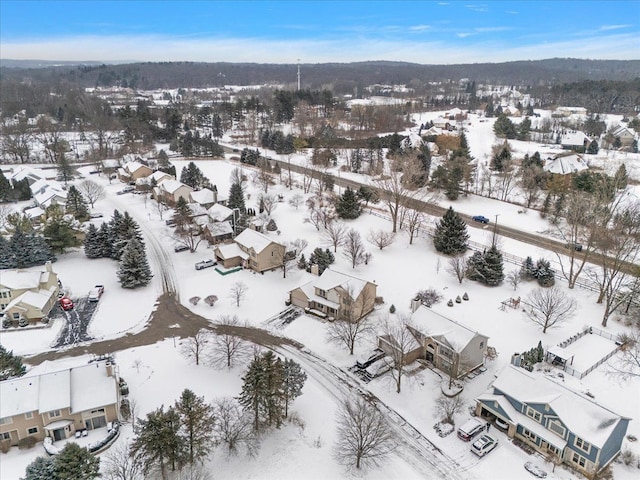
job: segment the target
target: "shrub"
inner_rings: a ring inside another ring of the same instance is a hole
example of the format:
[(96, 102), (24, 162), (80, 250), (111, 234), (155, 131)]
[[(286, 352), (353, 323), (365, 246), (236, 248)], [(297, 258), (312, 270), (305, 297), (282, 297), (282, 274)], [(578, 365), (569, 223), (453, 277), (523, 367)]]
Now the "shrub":
[(28, 436), (19, 440), (18, 447), (20, 450), (33, 448), (37, 442), (36, 438), (32, 436)]
[(8, 453), (9, 449), (10, 451), (11, 445), (10, 440), (2, 440), (4, 441), (0, 442), (0, 452), (3, 453)]
[(422, 304), (428, 307), (430, 307), (435, 304), (440, 302), (443, 298), (441, 294), (433, 288), (428, 289), (417, 292), (414, 298), (421, 301)]
[(389, 309), (389, 312), (393, 314), (394, 313), (396, 312), (396, 308), (395, 305), (392, 304)]
[(191, 297), (189, 300), (190, 303), (195, 306), (199, 302), (201, 298), (198, 296), (193, 296), (195, 297)]

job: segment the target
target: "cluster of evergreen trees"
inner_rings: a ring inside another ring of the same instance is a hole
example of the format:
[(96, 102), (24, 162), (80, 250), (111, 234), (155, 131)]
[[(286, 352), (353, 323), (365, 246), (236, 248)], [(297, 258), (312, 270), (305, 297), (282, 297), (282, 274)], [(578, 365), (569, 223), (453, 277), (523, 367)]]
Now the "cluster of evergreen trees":
[(22, 361), (22, 358), (13, 354), (13, 351), (8, 351), (4, 346), (0, 344), (0, 381), (9, 380), (7, 379), (23, 376), (26, 372), (26, 368)]
[(57, 455), (48, 457), (40, 456), (27, 466), (25, 476), (22, 480), (92, 480), (101, 476), (99, 471), (100, 459), (91, 453), (85, 448), (80, 446), (74, 442), (69, 442), (65, 446)]
[(199, 131), (196, 130), (194, 134), (190, 129), (184, 135), (179, 137), (178, 143), (178, 147), (181, 154), (187, 157), (193, 156), (208, 157), (224, 157), (224, 148), (215, 140), (211, 134), (201, 136)]
[(502, 255), (498, 250), (496, 246), (492, 245), (489, 250), (482, 252), (477, 251), (467, 260), (467, 277), (472, 280), (478, 281), (489, 286), (498, 286), (504, 279), (504, 269)]
[(26, 231), (20, 228), (15, 231), (9, 240), (0, 234), (0, 269), (25, 268), (44, 264), (48, 261), (55, 261), (56, 259), (52, 252), (51, 248), (43, 236), (38, 234), (33, 231)]
[(91, 224), (85, 238), (84, 245), (85, 253), (88, 258), (111, 258), (120, 262), (117, 274), (123, 288), (133, 288), (147, 285), (151, 280), (152, 276), (146, 255), (145, 246), (138, 224), (126, 211), (123, 215), (115, 209), (111, 220), (102, 224), (99, 229)]
[(520, 274), (523, 279), (528, 280), (536, 279), (541, 287), (552, 287), (555, 283), (555, 273), (549, 261), (543, 258), (538, 259), (535, 265), (531, 256), (528, 256), (522, 265)]
[(293, 135), (289, 134), (285, 136), (283, 132), (279, 130), (271, 130), (267, 129), (261, 132), (260, 139), (261, 145), (265, 148), (273, 150), (280, 154), (287, 154), (295, 152), (294, 139)]
[(304, 254), (302, 254), (298, 262), (298, 268), (306, 270), (309, 272), (311, 271), (311, 266), (314, 264), (318, 265), (318, 274), (321, 275), (328, 266), (335, 262), (335, 256), (328, 248), (323, 250), (319, 247), (314, 250), (310, 256), (308, 262), (305, 258)]
[(190, 162), (182, 171), (180, 177), (180, 182), (184, 184), (189, 186), (195, 190), (199, 190), (205, 188), (213, 189), (210, 180), (208, 179), (194, 162)]
[(359, 217), (362, 212), (362, 206), (357, 192), (348, 187), (347, 187), (342, 195), (336, 200), (336, 212), (340, 218), (347, 219), (354, 219)]
[(459, 144), (457, 148), (453, 149), (446, 161), (435, 169), (431, 178), (431, 184), (436, 188), (442, 189), (449, 200), (456, 200), (459, 196), (460, 192), (464, 190), (463, 185), (470, 185), (473, 179), (476, 167), (473, 163), (473, 156), (471, 155), (465, 134), (462, 131), (459, 136)]
[(242, 379), (243, 383), (242, 391), (238, 399), (239, 403), (245, 410), (252, 413), (254, 420), (254, 429), (258, 430), (262, 424), (279, 427), (288, 415), (288, 408), (290, 403), (301, 394), (307, 375), (295, 361), (288, 359), (282, 360), (270, 350), (260, 355), (255, 356)]
[(244, 148), (241, 153), (240, 160), (241, 163), (245, 163), (253, 166), (257, 165), (261, 155), (260, 151), (257, 149), (253, 150), (248, 148)]
[(26, 178), (19, 181), (10, 182), (5, 176), (3, 172), (0, 169), (0, 203), (29, 200), (32, 196), (30, 186), (28, 181)]
[(174, 405), (165, 410), (163, 406), (147, 414), (146, 418), (138, 420), (135, 430), (136, 435), (131, 446), (131, 453), (142, 465), (144, 473), (147, 474), (158, 466), (164, 479), (168, 468), (173, 471), (180, 470), (186, 465), (192, 465), (204, 459), (211, 451), (214, 445), (214, 425), (215, 421), (213, 407), (205, 402), (203, 397), (199, 397), (191, 390), (185, 389)]

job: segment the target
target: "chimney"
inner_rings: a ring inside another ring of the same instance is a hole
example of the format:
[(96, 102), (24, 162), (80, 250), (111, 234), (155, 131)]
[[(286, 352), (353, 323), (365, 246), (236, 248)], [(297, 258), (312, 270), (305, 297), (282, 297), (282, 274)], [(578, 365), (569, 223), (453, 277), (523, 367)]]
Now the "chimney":
[(422, 303), (420, 299), (419, 298), (415, 298), (411, 300), (411, 309), (412, 313), (413, 313), (418, 310)]
[(318, 276), (319, 276), (319, 268), (317, 264), (312, 264), (311, 267), (311, 274)]
[(53, 274), (52, 265), (51, 261), (47, 261), (45, 264), (46, 271)]
[(106, 369), (107, 376), (112, 377), (114, 376), (113, 365), (110, 361), (107, 361), (105, 365)]

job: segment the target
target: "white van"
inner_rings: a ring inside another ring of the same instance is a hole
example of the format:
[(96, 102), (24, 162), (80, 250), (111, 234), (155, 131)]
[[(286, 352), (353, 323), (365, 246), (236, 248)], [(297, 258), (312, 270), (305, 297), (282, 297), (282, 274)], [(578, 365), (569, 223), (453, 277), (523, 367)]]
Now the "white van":
[(465, 441), (470, 441), (474, 436), (483, 431), (486, 427), (486, 423), (476, 418), (471, 418), (464, 424), (458, 428), (457, 435), (459, 438)]

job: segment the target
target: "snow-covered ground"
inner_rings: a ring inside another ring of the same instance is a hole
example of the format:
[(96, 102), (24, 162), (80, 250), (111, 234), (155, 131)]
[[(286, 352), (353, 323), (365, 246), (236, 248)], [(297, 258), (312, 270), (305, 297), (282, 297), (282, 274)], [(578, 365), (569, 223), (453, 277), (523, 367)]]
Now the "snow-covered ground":
[[(580, 305), (576, 314), (569, 322), (543, 335), (540, 328), (528, 321), (522, 311), (501, 307), (501, 302), (512, 297), (526, 297), (536, 284), (523, 282), (515, 292), (508, 284), (493, 289), (465, 280), (461, 285), (447, 270), (447, 258), (437, 255), (429, 238), (419, 237), (411, 246), (405, 233), (400, 232), (394, 244), (382, 251), (367, 243), (374, 260), (353, 270), (349, 261), (338, 250), (334, 268), (375, 282), (385, 303), (374, 313), (381, 320), (394, 304), (400, 314), (409, 312), (409, 301), (417, 290), (435, 287), (445, 299), (433, 309), (490, 337), (489, 344), (497, 349), (498, 357), (488, 363), (486, 372), (465, 383), (464, 398), (471, 405), (476, 396), (486, 391), (498, 371), (509, 363), (511, 355), (535, 347), (540, 339), (544, 346), (553, 346), (588, 326), (599, 327), (603, 309), (588, 290), (568, 290), (564, 281), (557, 284)], [(279, 271), (258, 275), (246, 270), (223, 276), (210, 269), (195, 271), (194, 262), (213, 257), (213, 250), (201, 243), (196, 253), (174, 253), (170, 230), (153, 202), (140, 195), (115, 195), (122, 185), (91, 174), (92, 179), (104, 184), (108, 194), (93, 210), (103, 212), (105, 217), (91, 222), (108, 221), (114, 208), (128, 211), (140, 223), (148, 243), (153, 238), (167, 251), (183, 305), (214, 322), (220, 315), (237, 315), (248, 323), (300, 341), (307, 349), (340, 368), (347, 369), (358, 355), (372, 349), (373, 337), (359, 343), (353, 358), (342, 346), (326, 342), (326, 323), (304, 316), (282, 329), (264, 322), (283, 308), (288, 291), (312, 278), (308, 273), (295, 269), (284, 278)], [(337, 400), (332, 384), (310, 376), (302, 395), (293, 405), (305, 428), (291, 424), (265, 435), (257, 459), (241, 456), (228, 459), (217, 450), (209, 463), (216, 478), (344, 478), (349, 475), (332, 458)], [(243, 368), (219, 371), (205, 365), (193, 366), (179, 354), (179, 340), (170, 339), (153, 345), (116, 352), (116, 361), (140, 408), (140, 417), (163, 404), (172, 404), (184, 388), (190, 388), (210, 401), (217, 397), (239, 395)], [(433, 413), (440, 378), (428, 370), (407, 378), (399, 395), (387, 377), (378, 378), (366, 386), (459, 464), (464, 475), (479, 480), (531, 478), (522, 465), (532, 458), (508, 442), (505, 435), (494, 431), (500, 443), (495, 451), (479, 461), (454, 434), (440, 439), (431, 427), (438, 420)], [(116, 277), (117, 264), (108, 259), (88, 260), (80, 249), (59, 257), (54, 266), (72, 297), (86, 295), (93, 285), (101, 282), (106, 288), (88, 332), (98, 339), (117, 337), (143, 328), (162, 289), (159, 274), (148, 287), (131, 291), (120, 289)], [(581, 380), (568, 376), (565, 381), (579, 391), (593, 393), (596, 401), (632, 419), (628, 432), (640, 438), (640, 380), (621, 382), (609, 375), (605, 364)], [(519, 213), (520, 207), (470, 195), (452, 203), (456, 211), (499, 218), (499, 223), (531, 232), (547, 232), (551, 226), (534, 211)], [(286, 197), (271, 214), (282, 234), (267, 233), (277, 241), (308, 240), (307, 257), (316, 246), (326, 247), (315, 228), (305, 221), (306, 207), (294, 208), (286, 200), (302, 191), (277, 185), (271, 190)], [(61, 326), (58, 319), (51, 328), (32, 331), (0, 332), (0, 343), (17, 354), (26, 355), (48, 350)], [(398, 452), (381, 467), (360, 475), (364, 478), (424, 478), (424, 473), (414, 469)], [(18, 479), (35, 456), (43, 453), (40, 447), (24, 451), (13, 450), (0, 458), (0, 478)], [(223, 194), (228, 192), (230, 171), (239, 165), (225, 161), (201, 161), (196, 164)], [(552, 254), (510, 239), (498, 238), (502, 251), (520, 257), (545, 257), (553, 261)], [(390, 229), (388, 220), (367, 213), (347, 224), (366, 237), (369, 230)], [(482, 149), (491, 144), (482, 133), (470, 127), (467, 133), (474, 156), (482, 159)], [(228, 294), (232, 284), (240, 280), (249, 287), (246, 297), (238, 308)], [(580, 478), (561, 467), (551, 474), (551, 467), (536, 456), (535, 462), (550, 473), (548, 478), (565, 479)], [(213, 307), (188, 304), (189, 297), (216, 294), (220, 301)], [(489, 245), (492, 233), (490, 228), (469, 228), (472, 240)], [(637, 469), (616, 464), (613, 471), (617, 480), (637, 478)], [(446, 301), (466, 292), (471, 300), (447, 308)], [(614, 318), (606, 329), (613, 334), (628, 329)], [(257, 208), (255, 187), (248, 182), (246, 192), (252, 195), (246, 206)], [(57, 361), (33, 369), (56, 368), (79, 359)], [(597, 348), (585, 344), (590, 356), (598, 356)], [(624, 446), (640, 453), (639, 446), (626, 441)], [(128, 425), (119, 442), (133, 435)], [(175, 161), (179, 173), (188, 161)], [(469, 415), (457, 415), (456, 424), (461, 424)], [(505, 264), (505, 272), (517, 269), (517, 265)], [(485, 129), (489, 123), (471, 122)], [(152, 259), (151, 266), (157, 274), (157, 267)], [(583, 352), (580, 341), (574, 345)]]

